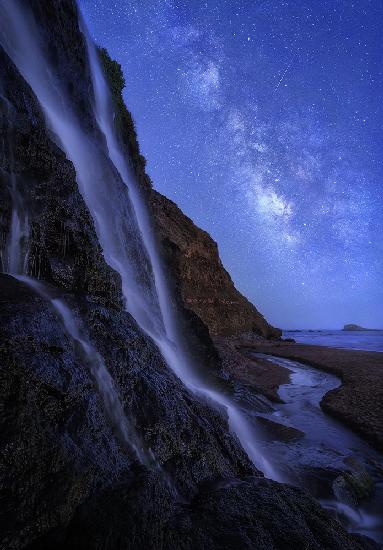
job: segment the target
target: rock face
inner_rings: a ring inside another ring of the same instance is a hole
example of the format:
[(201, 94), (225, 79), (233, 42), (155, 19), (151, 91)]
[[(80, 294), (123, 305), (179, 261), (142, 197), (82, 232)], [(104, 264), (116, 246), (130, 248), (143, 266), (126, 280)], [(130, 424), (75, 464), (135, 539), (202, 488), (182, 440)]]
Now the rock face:
[[(244, 548), (271, 549), (294, 548), (352, 550), (373, 547), (368, 540), (349, 534), (311, 498), (300, 490), (263, 479), (228, 429), (226, 414), (189, 392), (167, 367), (152, 341), (143, 334), (132, 317), (123, 309), (120, 277), (105, 263), (93, 223), (77, 187), (74, 170), (48, 130), (34, 94), (0, 46), (1, 115), (0, 122), (0, 245), (5, 266), (15, 189), (28, 214), (28, 253), (25, 269), (30, 276), (44, 281), (46, 288), (69, 307), (85, 339), (103, 359), (124, 412), (140, 438), (143, 451), (153, 459), (145, 465), (138, 461), (133, 446), (121, 438), (114, 419), (109, 414), (91, 369), (93, 358), (70, 333), (52, 303), (36, 294), (26, 284), (8, 275), (0, 275), (0, 517), (0, 547), (9, 549), (97, 549)], [(89, 99), (91, 92), (84, 40), (79, 28), (76, 6), (71, 0), (29, 1), (53, 60), (59, 66), (63, 81), (86, 128), (95, 128)], [(192, 336), (206, 352), (211, 342), (203, 324), (191, 314), (184, 322), (194, 330)], [(135, 157), (138, 177), (145, 178), (139, 158)], [(109, 185), (120, 185), (116, 178)]]
[(236, 289), (230, 276), (223, 266), (219, 256), (217, 244), (212, 239), (209, 234), (199, 228), (178, 208), (176, 204), (154, 190), (150, 194), (150, 202), (156, 226), (164, 248), (167, 253), (168, 263), (178, 287), (184, 306), (197, 314), (208, 327), (211, 336), (228, 336), (252, 333), (258, 334), (267, 338), (277, 338), (281, 337), (281, 331), (272, 327), (249, 301)]
[(373, 548), (368, 541), (348, 534), (309, 497), (300, 490), (262, 479), (227, 432), (224, 420), (205, 405), (195, 400), (168, 371), (153, 345), (140, 334), (128, 314), (111, 310), (65, 295), (65, 299), (81, 312), (114, 374), (127, 414), (135, 416), (138, 428), (161, 465), (161, 469), (147, 469), (137, 463), (131, 450), (122, 445), (107, 418), (83, 358), (63, 329), (61, 322), (53, 310), (27, 287), (10, 276), (0, 276), (0, 290), (2, 342), (1, 353), (1, 447), (0, 478), (2, 491), (1, 524), (1, 548), (39, 550), (76, 548), (81, 549), (172, 549), (217, 548), (264, 549), (301, 548), (333, 550)]

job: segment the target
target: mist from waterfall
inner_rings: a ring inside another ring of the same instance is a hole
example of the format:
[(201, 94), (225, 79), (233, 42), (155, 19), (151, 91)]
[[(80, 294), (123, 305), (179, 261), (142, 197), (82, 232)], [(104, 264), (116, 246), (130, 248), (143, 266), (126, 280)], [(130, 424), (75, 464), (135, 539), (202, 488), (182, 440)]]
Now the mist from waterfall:
[(35, 93), (45, 115), (47, 123), (62, 149), (75, 167), (79, 189), (94, 221), (97, 234), (106, 262), (120, 274), (126, 306), (141, 328), (157, 345), (168, 365), (189, 389), (215, 406), (227, 410), (230, 429), (237, 436), (252, 462), (269, 477), (281, 481), (280, 476), (264, 456), (257, 450), (255, 430), (232, 400), (211, 386), (196, 369), (184, 346), (182, 335), (177, 331), (177, 322), (164, 270), (157, 250), (148, 212), (115, 132), (113, 107), (108, 87), (101, 69), (95, 47), (90, 40), (86, 39), (95, 100), (95, 116), (99, 129), (90, 132), (83, 129), (64, 93), (59, 76), (48, 63), (39, 39), (39, 33), (35, 22), (27, 7), (16, 0), (3, 0), (0, 6), (1, 24), (1, 43)]

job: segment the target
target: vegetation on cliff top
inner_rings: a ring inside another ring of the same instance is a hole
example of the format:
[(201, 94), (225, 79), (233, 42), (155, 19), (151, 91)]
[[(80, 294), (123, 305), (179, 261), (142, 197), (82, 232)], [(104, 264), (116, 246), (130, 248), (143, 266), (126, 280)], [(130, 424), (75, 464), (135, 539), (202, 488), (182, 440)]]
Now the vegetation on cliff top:
[(126, 84), (121, 65), (116, 61), (111, 58), (106, 48), (98, 47), (98, 53), (101, 64), (110, 89), (115, 109), (115, 124), (121, 139), (124, 144), (128, 149), (133, 168), (140, 184), (151, 187), (151, 180), (145, 171), (146, 163), (146, 159), (140, 152), (134, 120), (131, 114), (126, 107), (122, 94)]

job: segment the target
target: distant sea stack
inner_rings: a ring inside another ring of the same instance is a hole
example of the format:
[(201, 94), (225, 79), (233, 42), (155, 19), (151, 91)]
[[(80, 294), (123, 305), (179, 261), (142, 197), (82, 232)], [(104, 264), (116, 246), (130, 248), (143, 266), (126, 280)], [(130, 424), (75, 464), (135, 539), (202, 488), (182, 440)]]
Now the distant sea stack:
[(345, 331), (366, 331), (375, 330), (362, 327), (356, 324), (345, 324), (342, 330)]

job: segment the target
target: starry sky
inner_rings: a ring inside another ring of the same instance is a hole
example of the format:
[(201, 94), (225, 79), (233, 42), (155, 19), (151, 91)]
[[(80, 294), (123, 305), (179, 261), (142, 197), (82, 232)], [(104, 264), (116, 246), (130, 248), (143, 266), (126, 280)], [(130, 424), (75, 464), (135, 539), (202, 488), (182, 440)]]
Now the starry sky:
[(383, 329), (383, 39), (383, 4), (381, 0), (207, 0), (78, 0), (92, 37), (122, 64), (126, 80), (125, 100), (136, 122), (140, 145), (155, 187), (177, 203), (183, 211), (218, 242), (221, 258), (239, 290), (245, 294), (274, 325), (284, 328), (341, 328), (346, 322)]

